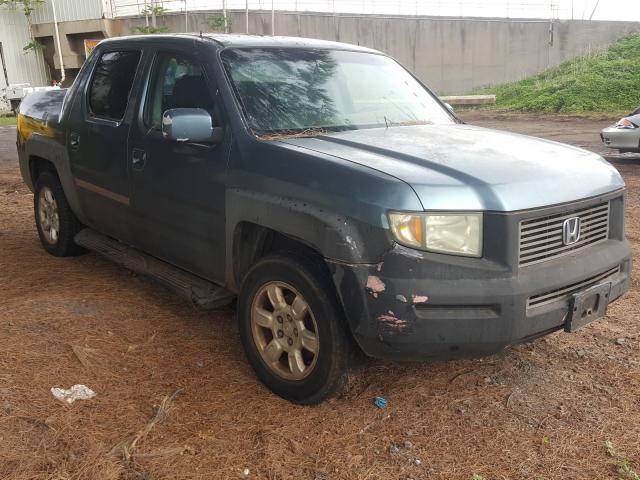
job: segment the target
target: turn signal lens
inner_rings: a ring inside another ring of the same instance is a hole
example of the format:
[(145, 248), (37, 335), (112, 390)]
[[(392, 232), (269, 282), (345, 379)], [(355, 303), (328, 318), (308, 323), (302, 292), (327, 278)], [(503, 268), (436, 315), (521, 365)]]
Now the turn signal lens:
[(423, 246), (424, 232), (423, 218), (419, 215), (395, 213), (390, 213), (389, 216), (392, 232), (397, 241), (404, 245), (416, 248), (420, 248)]

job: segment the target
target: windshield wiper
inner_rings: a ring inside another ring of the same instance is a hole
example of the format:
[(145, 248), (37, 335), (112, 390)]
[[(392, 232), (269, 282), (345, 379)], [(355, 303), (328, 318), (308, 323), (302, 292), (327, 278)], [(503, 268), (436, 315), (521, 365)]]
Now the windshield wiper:
[(260, 133), (254, 131), (254, 135), (260, 140), (270, 141), (277, 140), (295, 138), (315, 137), (328, 133), (328, 130), (324, 128), (310, 128), (303, 130), (281, 130), (260, 132)]

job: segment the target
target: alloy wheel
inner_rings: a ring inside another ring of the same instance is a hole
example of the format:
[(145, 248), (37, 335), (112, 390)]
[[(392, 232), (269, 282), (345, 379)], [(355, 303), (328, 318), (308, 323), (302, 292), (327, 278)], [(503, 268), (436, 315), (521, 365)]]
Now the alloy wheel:
[(251, 309), (251, 327), (253, 339), (264, 362), (274, 373), (283, 378), (290, 380), (302, 380), (311, 373), (316, 364), (320, 346), (317, 325), (314, 315), (304, 297), (294, 288), (286, 283), (277, 281), (272, 281), (263, 285), (258, 291), (254, 298)]

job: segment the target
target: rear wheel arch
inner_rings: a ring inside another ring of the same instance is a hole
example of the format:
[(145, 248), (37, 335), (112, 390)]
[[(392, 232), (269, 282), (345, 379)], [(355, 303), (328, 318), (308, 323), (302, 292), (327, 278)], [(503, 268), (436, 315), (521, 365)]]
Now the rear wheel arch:
[(43, 172), (47, 171), (52, 173), (59, 177), (55, 164), (51, 161), (42, 157), (31, 155), (29, 158), (29, 172), (32, 184), (35, 186), (38, 178)]

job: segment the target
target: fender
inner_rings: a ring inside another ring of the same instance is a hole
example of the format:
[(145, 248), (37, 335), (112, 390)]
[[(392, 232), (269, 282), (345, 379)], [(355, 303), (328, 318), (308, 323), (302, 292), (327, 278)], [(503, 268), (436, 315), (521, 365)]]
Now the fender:
[(34, 187), (34, 183), (31, 177), (30, 162), (32, 158), (37, 157), (50, 161), (55, 167), (67, 200), (72, 210), (76, 216), (82, 223), (86, 223), (86, 218), (83, 213), (81, 207), (70, 166), (70, 161), (65, 143), (56, 136), (48, 136), (38, 132), (33, 132), (24, 143), (24, 149), (20, 154), (20, 168), (23, 179), (29, 188), (33, 191)]
[(250, 191), (233, 187), (226, 192), (227, 213), (226, 220), (226, 261), (227, 283), (232, 288), (237, 288), (233, 272), (233, 252), (234, 236), (238, 225), (243, 222), (248, 222), (268, 228), (297, 240), (319, 252), (330, 262), (357, 264), (370, 264), (378, 262), (381, 257), (393, 244), (386, 229), (319, 208), (299, 200)]

